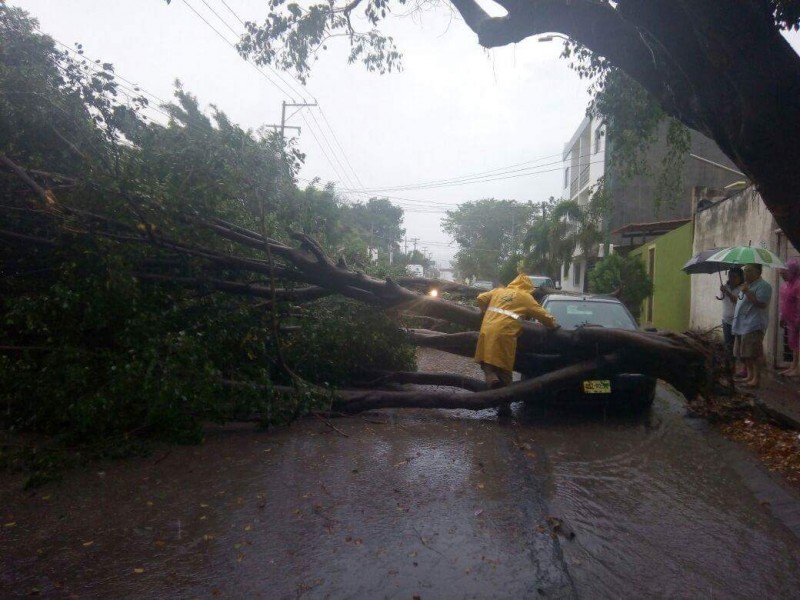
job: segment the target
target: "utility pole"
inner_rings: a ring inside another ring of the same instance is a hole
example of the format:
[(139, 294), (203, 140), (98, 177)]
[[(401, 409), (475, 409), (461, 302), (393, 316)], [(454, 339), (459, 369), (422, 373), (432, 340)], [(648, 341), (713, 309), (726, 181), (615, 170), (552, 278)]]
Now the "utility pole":
[[(299, 112), (302, 108), (318, 106), (316, 102), (312, 103), (288, 103), (284, 100), (282, 103), (282, 112), (280, 130), (282, 142), (285, 138), (284, 130), (288, 128), (293, 128), (299, 131), (299, 127), (293, 127), (286, 125), (287, 120)], [(297, 107), (296, 111), (287, 117), (286, 112), (286, 107)]]
[(374, 228), (374, 224), (370, 223), (370, 227), (369, 250), (371, 251), (373, 244)]
[(416, 252), (417, 248), (417, 243), (419, 240), (419, 238), (414, 237), (416, 238), (411, 238), (411, 240), (413, 244), (413, 252)]
[(281, 125), (273, 124), (266, 124), (262, 126), (277, 130), (288, 129), (292, 129), (296, 130), (299, 135), (301, 132), (301, 127), (297, 126), (291, 126), (285, 125), (282, 127)]

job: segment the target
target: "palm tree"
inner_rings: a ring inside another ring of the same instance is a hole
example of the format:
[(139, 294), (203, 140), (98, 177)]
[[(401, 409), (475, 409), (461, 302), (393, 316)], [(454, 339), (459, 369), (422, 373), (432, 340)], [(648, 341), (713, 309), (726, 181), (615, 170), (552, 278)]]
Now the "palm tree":
[(592, 199), (588, 204), (582, 205), (576, 200), (555, 200), (551, 197), (548, 202), (542, 204), (542, 216), (529, 228), (524, 241), (527, 253), (526, 261), (529, 269), (545, 273), (552, 276), (560, 273), (561, 267), (569, 264), (577, 252), (586, 255), (591, 255), (602, 240), (602, 232), (600, 226), (602, 212), (599, 206)]

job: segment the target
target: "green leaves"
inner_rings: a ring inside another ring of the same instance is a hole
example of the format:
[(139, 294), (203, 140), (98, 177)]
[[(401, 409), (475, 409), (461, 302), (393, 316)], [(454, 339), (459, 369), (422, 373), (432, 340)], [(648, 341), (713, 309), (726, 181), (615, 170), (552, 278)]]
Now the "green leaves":
[(305, 83), (320, 51), (326, 50), (331, 39), (345, 38), (350, 46), (348, 63), (360, 62), (370, 71), (384, 73), (402, 69), (401, 56), (390, 36), (385, 35), (375, 28), (366, 31), (357, 29), (353, 22), (358, 23), (352, 14), (357, 10), (361, 11), (368, 23), (374, 27), (388, 14), (388, 0), (368, 0), (363, 4), (357, 2), (337, 5), (333, 2), (310, 5), (304, 9), (295, 3), (284, 4), (284, 0), (270, 0), (270, 11), (261, 26), (248, 22), (246, 31), (237, 47), (242, 56), (254, 59), (260, 65), (267, 64), (283, 69), (293, 71), (300, 81)]
[(592, 293), (608, 294), (616, 291), (620, 291), (620, 299), (638, 320), (643, 301), (653, 293), (653, 284), (646, 271), (643, 263), (638, 257), (624, 256), (616, 253), (608, 256), (601, 260), (589, 274), (589, 288)]
[[(88, 61), (55, 51), (52, 40), (36, 33), (24, 12), (0, 6), (0, 151), (27, 169), (42, 169), (33, 175), (57, 198), (56, 207), (71, 207), (55, 216), (32, 205), (30, 190), (14, 176), (0, 177), (0, 221), (24, 241), (0, 245), (0, 338), (20, 350), (0, 355), (0, 426), (58, 436), (54, 444), (85, 445), (108, 453), (140, 435), (180, 442), (199, 442), (202, 422), (261, 414), (265, 424), (285, 423), (328, 401), (312, 389), (277, 395), (273, 384), (292, 384), (279, 359), (279, 350), (264, 301), (218, 293), (212, 281), (269, 286), (268, 278), (203, 258), (203, 252), (175, 252), (169, 243), (157, 244), (149, 236), (167, 236), (182, 248), (264, 261), (262, 249), (236, 244), (196, 224), (218, 218), (288, 241), (290, 230), (310, 234), (332, 253), (351, 244), (363, 251), (366, 240), (396, 243), (402, 235), (402, 210), (381, 199), (344, 209), (332, 188), (298, 188), (293, 180), (303, 156), (271, 132), (243, 130), (218, 109), (204, 110), (197, 99), (177, 84), (173, 103), (161, 108), (171, 117), (165, 126), (149, 122), (141, 113), (145, 98), (136, 106), (118, 101), (113, 65)], [(345, 384), (364, 368), (412, 368), (414, 357), (398, 325), (376, 310), (330, 300), (305, 309), (282, 303), (276, 308), (279, 325), (293, 328), (280, 336), (290, 368), (311, 380), (329, 386)], [(222, 380), (249, 382), (255, 385), (223, 390)]]
[(459, 247), (456, 257), (456, 267), (461, 276), (495, 281), (498, 277), (499, 266), (521, 250), (523, 239), (536, 214), (536, 207), (531, 203), (521, 203), (511, 200), (484, 199), (478, 201), (463, 203), (456, 209), (447, 212), (442, 222), (442, 229), (454, 238)]
[(528, 231), (525, 237), (527, 253), (525, 270), (530, 273), (546, 274), (558, 278), (562, 265), (569, 263), (578, 246), (586, 253), (592, 253), (602, 238), (600, 226), (606, 208), (600, 195), (594, 194), (586, 205), (574, 200), (556, 200), (552, 198), (547, 202), (541, 204), (541, 216)]

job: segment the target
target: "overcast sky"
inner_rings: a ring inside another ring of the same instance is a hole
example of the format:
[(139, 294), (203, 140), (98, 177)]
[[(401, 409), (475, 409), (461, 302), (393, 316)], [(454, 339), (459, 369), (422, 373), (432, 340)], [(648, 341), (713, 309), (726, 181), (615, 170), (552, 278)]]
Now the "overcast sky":
[[(114, 64), (118, 74), (161, 98), (170, 99), (176, 78), (206, 106), (214, 104), (238, 123), (249, 128), (281, 123), (281, 102), (318, 102), (319, 107), (300, 110), (287, 124), (302, 127), (297, 144), (308, 157), (299, 177), (337, 182), (339, 189), (359, 189), (347, 195), (356, 201), (372, 195), (387, 196), (404, 208), (408, 238), (416, 237), (441, 264), (455, 252), (439, 223), (445, 209), (461, 202), (489, 197), (539, 201), (561, 194), (560, 152), (582, 119), (589, 99), (585, 86), (560, 58), (561, 40), (542, 43), (532, 38), (514, 46), (486, 51), (479, 46), (475, 35), (446, 6), (420, 14), (388, 19), (382, 29), (393, 36), (403, 55), (403, 72), (381, 76), (346, 62), (347, 46), (332, 44), (319, 59), (305, 88), (285, 73), (279, 78), (269, 70), (258, 71), (239, 57), (221, 35), (232, 44), (243, 27), (238, 19), (261, 22), (267, 13), (266, 0), (173, 0), (169, 6), (162, 0), (9, 0), (9, 4), (23, 8), (39, 19), (42, 30), (66, 45), (82, 42), (87, 56)], [(418, 184), (489, 172), (484, 182), (413, 189)], [(510, 174), (499, 171), (514, 164)]]

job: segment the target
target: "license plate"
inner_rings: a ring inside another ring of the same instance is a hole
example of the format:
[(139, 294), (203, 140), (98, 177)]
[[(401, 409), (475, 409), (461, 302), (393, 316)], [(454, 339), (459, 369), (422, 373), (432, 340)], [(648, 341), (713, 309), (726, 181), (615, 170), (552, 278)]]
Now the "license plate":
[(588, 380), (583, 382), (583, 392), (589, 394), (607, 394), (611, 393), (611, 384), (610, 380)]

